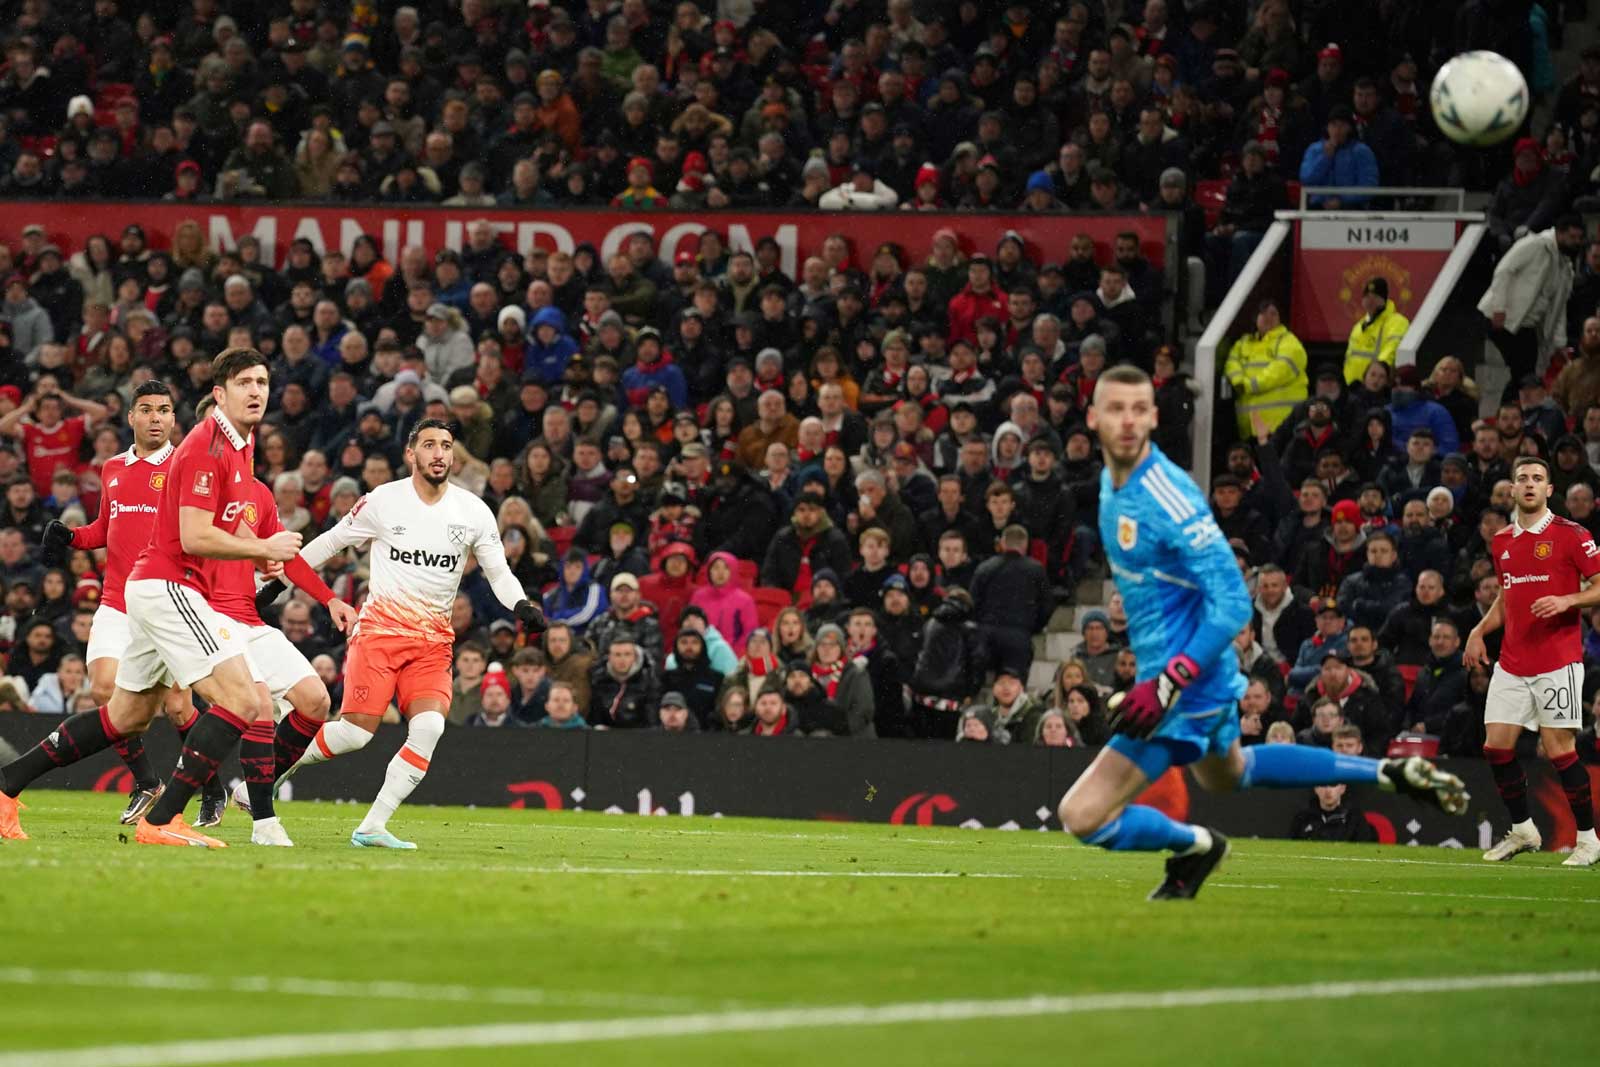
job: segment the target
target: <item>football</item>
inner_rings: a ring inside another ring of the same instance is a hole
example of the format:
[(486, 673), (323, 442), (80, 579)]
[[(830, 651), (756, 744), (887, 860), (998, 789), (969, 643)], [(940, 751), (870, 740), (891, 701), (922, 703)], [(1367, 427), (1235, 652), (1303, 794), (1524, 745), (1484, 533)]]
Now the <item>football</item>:
[(1509, 59), (1491, 51), (1473, 51), (1458, 55), (1446, 62), (1433, 81), (1430, 96), (1431, 109), (1437, 125), (1451, 140), (1464, 145), (1482, 147), (1495, 144), (1512, 135), (1522, 124), (1528, 112), (1529, 100), (1527, 84), (1521, 72)]

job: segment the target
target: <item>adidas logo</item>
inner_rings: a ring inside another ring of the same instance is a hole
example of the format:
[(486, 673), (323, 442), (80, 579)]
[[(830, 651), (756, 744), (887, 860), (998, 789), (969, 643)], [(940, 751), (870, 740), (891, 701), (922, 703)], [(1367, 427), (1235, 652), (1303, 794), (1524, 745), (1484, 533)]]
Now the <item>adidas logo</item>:
[(235, 484), (242, 482), (241, 476), (238, 472), (236, 472), (233, 480)]
[(1504, 550), (1500, 558), (1503, 560), (1509, 560), (1509, 550)]
[(108, 486), (113, 488), (118, 485), (119, 479), (113, 478)]

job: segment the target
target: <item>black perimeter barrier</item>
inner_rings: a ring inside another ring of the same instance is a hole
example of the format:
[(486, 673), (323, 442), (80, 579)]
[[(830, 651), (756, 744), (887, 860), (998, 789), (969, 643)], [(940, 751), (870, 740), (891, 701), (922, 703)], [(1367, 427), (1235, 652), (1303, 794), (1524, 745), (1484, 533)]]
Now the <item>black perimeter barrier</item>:
[[(572, 731), (452, 728), (446, 731), (429, 773), (408, 803), (685, 816), (741, 816), (1060, 832), (1056, 804), (1097, 751), (929, 742), (703, 735), (671, 736), (651, 731)], [(1447, 766), (1465, 779), (1474, 797), (1468, 816), (1452, 817), (1373, 787), (1354, 787), (1351, 794), (1386, 843), (1485, 848), (1508, 827), (1484, 762), (1456, 759)], [(1315, 802), (1310, 790), (1258, 790), (1228, 795), (1206, 793), (1185, 776), (1168, 774), (1145, 801), (1175, 815), (1243, 836), (1285, 837), (1294, 814)], [(365, 749), (300, 773), (285, 785), (285, 799), (369, 801), (383, 781), (385, 766), (404, 739), (403, 728), (387, 725)], [(1559, 784), (1544, 761), (1529, 759), (1527, 765), (1535, 813), (1548, 847), (1571, 846), (1575, 828)], [(132, 780), (110, 751), (45, 777), (39, 787), (125, 792)], [(2, 713), (0, 738), (21, 752), (46, 737), (61, 720), (54, 716)], [(176, 733), (158, 721), (147, 734), (147, 750), (163, 776), (177, 755)], [(240, 776), (232, 756), (221, 772), (232, 781)], [(1600, 766), (1589, 767), (1600, 787)]]

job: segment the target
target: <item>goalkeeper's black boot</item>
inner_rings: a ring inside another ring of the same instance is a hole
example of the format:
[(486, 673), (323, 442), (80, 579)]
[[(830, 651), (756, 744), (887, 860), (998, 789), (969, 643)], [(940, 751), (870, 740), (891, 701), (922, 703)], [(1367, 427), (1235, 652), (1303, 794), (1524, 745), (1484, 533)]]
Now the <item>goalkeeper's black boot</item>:
[(1174, 856), (1166, 861), (1166, 879), (1149, 896), (1149, 900), (1191, 899), (1195, 897), (1206, 879), (1219, 865), (1228, 854), (1230, 847), (1228, 839), (1217, 830), (1207, 828), (1212, 840), (1211, 847), (1203, 852), (1188, 855)]

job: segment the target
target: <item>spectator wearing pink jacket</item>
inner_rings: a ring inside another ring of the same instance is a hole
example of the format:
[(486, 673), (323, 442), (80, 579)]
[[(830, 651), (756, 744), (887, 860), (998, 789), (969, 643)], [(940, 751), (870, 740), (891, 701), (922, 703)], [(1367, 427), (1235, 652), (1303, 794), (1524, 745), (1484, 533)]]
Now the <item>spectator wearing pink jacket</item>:
[(714, 552), (708, 559), (706, 574), (710, 584), (699, 587), (691, 597), (691, 603), (703, 609), (709, 622), (721, 634), (737, 655), (743, 655), (748, 637), (759, 625), (757, 610), (752, 595), (735, 583), (736, 561), (730, 553)]

